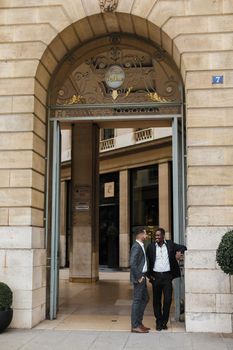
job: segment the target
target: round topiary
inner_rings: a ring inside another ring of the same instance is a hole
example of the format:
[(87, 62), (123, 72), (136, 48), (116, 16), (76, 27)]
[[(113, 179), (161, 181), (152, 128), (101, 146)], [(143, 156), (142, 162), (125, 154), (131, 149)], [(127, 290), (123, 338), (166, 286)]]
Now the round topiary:
[(220, 243), (216, 253), (216, 258), (217, 262), (221, 268), (226, 274), (233, 275), (233, 231), (228, 231), (230, 232), (225, 233)]
[(0, 310), (6, 310), (11, 308), (13, 299), (13, 295), (11, 289), (10, 290), (9, 286), (2, 282), (0, 282)]

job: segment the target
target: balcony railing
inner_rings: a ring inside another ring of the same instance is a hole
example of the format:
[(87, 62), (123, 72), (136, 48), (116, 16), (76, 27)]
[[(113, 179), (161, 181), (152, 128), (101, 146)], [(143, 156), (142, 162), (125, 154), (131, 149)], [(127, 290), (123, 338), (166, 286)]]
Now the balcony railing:
[(149, 128), (145, 129), (139, 130), (135, 132), (135, 139), (136, 143), (144, 142), (145, 141), (152, 140), (153, 138), (153, 130), (152, 128)]
[(112, 139), (101, 140), (100, 143), (100, 151), (102, 152), (110, 150), (115, 148), (115, 138), (110, 138)]

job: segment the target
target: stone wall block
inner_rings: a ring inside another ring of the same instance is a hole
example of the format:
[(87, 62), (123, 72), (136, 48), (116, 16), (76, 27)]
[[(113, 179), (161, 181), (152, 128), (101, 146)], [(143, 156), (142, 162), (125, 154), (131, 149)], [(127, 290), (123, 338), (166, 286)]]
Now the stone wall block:
[(41, 85), (39, 81), (36, 80), (34, 83), (34, 89), (35, 95), (40, 102), (44, 105), (46, 105), (48, 96), (47, 97), (48, 92), (46, 88), (43, 87), (43, 85)]
[(30, 45), (27, 43), (21, 42), (23, 43), (16, 42), (15, 44), (14, 42), (8, 43), (1, 43), (0, 45), (1, 55), (1, 59), (7, 60), (16, 59), (19, 57), (23, 59), (37, 59), (39, 60), (43, 54), (46, 48), (46, 44), (36, 41), (35, 42), (31, 42)]
[(200, 269), (186, 269), (185, 278), (185, 285), (187, 293), (200, 293), (204, 294), (223, 293), (230, 293), (230, 278), (221, 271), (220, 270)]
[(29, 77), (33, 77), (35, 76), (38, 64), (38, 59), (24, 59), (26, 60), (22, 60), (10, 61), (11, 60), (4, 61), (0, 61), (0, 78), (16, 78)]
[(223, 128), (225, 127), (219, 128), (189, 128), (187, 132), (187, 142), (188, 146), (232, 146), (233, 144), (232, 136), (233, 130), (233, 126), (232, 128), (228, 126), (229, 127)]
[(18, 310), (22, 310), (26, 309), (30, 310), (43, 305), (45, 300), (46, 288), (42, 287), (44, 288), (39, 288), (32, 291), (30, 290), (17, 290), (13, 291), (13, 308)]
[(186, 315), (186, 331), (189, 332), (204, 332), (227, 333), (231, 333), (232, 331), (232, 327), (231, 316), (230, 314), (222, 313), (206, 313), (200, 312), (202, 313), (192, 312), (194, 313), (187, 312)]
[(41, 59), (41, 62), (48, 72), (51, 74), (53, 73), (58, 64), (58, 62), (51, 51), (50, 50), (46, 50), (43, 55)]
[(162, 27), (165, 22), (171, 17), (175, 15), (177, 16), (181, 16), (185, 14), (185, 9), (184, 2), (183, 0), (179, 0), (174, 2), (173, 0), (169, 0), (165, 2), (163, 1), (158, 1), (154, 7), (153, 8), (148, 17), (148, 20), (160, 27)]
[(214, 294), (202, 294), (190, 293), (186, 293), (185, 298), (186, 312), (212, 312), (216, 312), (216, 295)]
[(41, 210), (35, 209), (28, 207), (23, 208), (19, 207), (20, 208), (9, 208), (9, 225), (12, 226), (22, 226), (29, 225), (43, 227), (44, 223), (44, 218), (43, 211)]
[(216, 251), (206, 250), (207, 251), (199, 250), (201, 251), (193, 250), (187, 250), (185, 253), (185, 267), (188, 269), (215, 269), (216, 267)]
[(36, 173), (38, 172), (33, 171), (32, 174), (32, 187), (38, 189), (40, 191), (44, 192), (45, 190), (45, 179), (43, 175)]
[(187, 176), (187, 182), (188, 186), (193, 186), (191, 185), (199, 186), (206, 185), (208, 186), (213, 185), (217, 186), (218, 185), (232, 185), (233, 183), (233, 166), (200, 166), (196, 167), (194, 166), (190, 167)]
[(199, 52), (206, 51), (232, 50), (233, 33), (219, 33), (215, 34), (211, 33), (209, 34), (201, 34), (179, 35), (176, 39), (175, 37), (174, 41), (178, 48), (180, 52), (190, 52), (195, 51), (193, 52), (201, 51)]
[(4, 267), (0, 268), (0, 280), (9, 285), (9, 286), (13, 291), (16, 290), (30, 290), (34, 289), (33, 286), (33, 282), (32, 278), (33, 270), (32, 266), (26, 267), (22, 267), (14, 266), (12, 267)]
[(63, 42), (68, 49), (71, 50), (76, 47), (79, 43), (80, 42), (78, 37), (73, 28), (74, 27), (69, 27), (65, 29), (60, 33), (60, 36)]
[(0, 132), (25, 132), (32, 131), (33, 129), (33, 114), (29, 113), (25, 114), (9, 114), (1, 115), (0, 122)]
[[(187, 72), (186, 80), (186, 84), (185, 85), (187, 89), (211, 89), (232, 88), (233, 86), (233, 71), (231, 70), (211, 70), (209, 71), (205, 71), (201, 72), (197, 71), (193, 72)], [(212, 82), (212, 76), (214, 75), (223, 75), (223, 83), (220, 88), (218, 85), (213, 85)], [(216, 113), (218, 112), (213, 110), (213, 115), (214, 115), (218, 114)], [(223, 115), (223, 111), (220, 110), (219, 113)], [(209, 114), (208, 109), (205, 113)], [(199, 111), (198, 109), (197, 112)]]
[(86, 15), (90, 16), (91, 15), (96, 14), (100, 12), (99, 2), (94, 0), (90, 0), (88, 1), (84, 1), (83, 3), (83, 7), (86, 14)]
[(201, 108), (193, 109), (191, 108), (187, 109), (187, 126), (188, 128), (197, 127), (219, 127), (217, 128), (224, 127), (232, 127), (233, 125), (233, 121), (231, 117), (231, 116), (233, 112), (233, 108), (216, 108), (210, 107), (212, 108)]
[(135, 0), (133, 3), (133, 5), (131, 13), (134, 15), (139, 16), (145, 18), (147, 18), (148, 15), (152, 9), (154, 5), (157, 1), (158, 0), (147, 0), (143, 1), (143, 2), (139, 0)]
[(219, 186), (190, 186), (188, 189), (188, 202), (190, 206), (209, 206), (213, 205), (213, 200), (215, 206), (222, 206), (220, 205), (232, 206), (233, 204), (233, 186), (223, 186), (217, 185)]
[(40, 23), (39, 25), (31, 24), (10, 26), (11, 30), (14, 34), (14, 40), (12, 41), (19, 42), (24, 42), (41, 41), (47, 45), (52, 41), (54, 37), (57, 33), (56, 31), (50, 23)]
[(233, 295), (232, 293), (230, 294), (216, 294), (216, 312), (221, 313), (227, 313), (232, 314), (233, 312)]
[(0, 184), (0, 188), (3, 187), (3, 188), (5, 187), (9, 187), (10, 183), (10, 171), (8, 170), (0, 170), (0, 177), (1, 181)]
[(9, 209), (7, 208), (0, 208), (0, 226), (7, 226), (9, 223)]
[(51, 77), (51, 75), (42, 63), (40, 62), (37, 66), (36, 74), (36, 78), (39, 82), (46, 90), (48, 89)]
[(220, 146), (204, 147), (198, 146), (200, 147), (190, 147), (188, 150), (188, 165), (190, 166), (194, 165), (195, 166), (210, 166), (233, 165), (233, 147), (229, 146), (228, 147)]
[(130, 13), (134, 2), (134, 0), (129, 0), (127, 1), (123, 1), (125, 2), (119, 1), (119, 2), (117, 10), (118, 12), (129, 13)]
[(202, 90), (189, 90), (187, 94), (187, 107), (190, 108), (197, 106), (202, 107), (233, 107), (233, 103), (232, 98), (233, 89), (229, 88), (229, 89), (220, 88), (222, 89), (206, 89), (204, 94)]
[(60, 37), (56, 37), (49, 46), (52, 53), (58, 62), (62, 60), (62, 59), (67, 53), (67, 49), (64, 44)]
[(46, 106), (41, 103), (36, 97), (34, 100), (34, 112), (35, 116), (39, 118), (43, 123), (46, 123), (47, 113)]
[(29, 267), (31, 266), (38, 267), (42, 266), (46, 264), (45, 250), (43, 249), (27, 249), (23, 250), (19, 249), (10, 249), (6, 250), (0, 250), (0, 252), (5, 252), (5, 257), (4, 261), (5, 267), (13, 268), (14, 266), (21, 267)]
[(42, 140), (46, 141), (46, 126), (40, 119), (35, 116), (34, 115), (33, 124), (33, 129), (36, 135), (38, 135)]
[(44, 305), (41, 305), (33, 309), (16, 309), (15, 307), (14, 312), (13, 319), (11, 323), (10, 328), (21, 328), (19, 329), (26, 328), (31, 328), (40, 322), (45, 319), (45, 310)]
[[(231, 52), (218, 51), (219, 52), (210, 52), (194, 53), (196, 52), (190, 53), (184, 53), (183, 52), (181, 61), (185, 71), (191, 70), (198, 71), (209, 70), (211, 66), (212, 71), (213, 70), (222, 70), (224, 66), (224, 70), (231, 69), (233, 69), (233, 64), (231, 56)], [(201, 107), (200, 103), (198, 105)], [(225, 107), (224, 105), (221, 106)]]
[(22, 92), (23, 90), (24, 94), (31, 94), (33, 90), (34, 84), (34, 79), (32, 78), (12, 78), (8, 79), (6, 78), (4, 79), (0, 79), (0, 95), (5, 95), (5, 96), (9, 95), (10, 96), (19, 94), (17, 95), (20, 95)]
[(38, 171), (39, 173), (44, 174), (45, 172), (45, 161), (44, 157), (41, 156), (34, 152), (33, 155), (32, 165), (34, 170)]
[(42, 281), (43, 273), (43, 266), (34, 266), (33, 268), (32, 275), (33, 273), (32, 282), (32, 289), (37, 289), (42, 287), (43, 285)]
[(0, 152), (0, 168), (4, 169), (5, 168), (31, 168), (32, 166), (32, 151), (4, 151)]
[(23, 249), (40, 248), (44, 248), (44, 228), (26, 226), (24, 227), (19, 227), (7, 226), (5, 227), (0, 227), (0, 245), (1, 249)]
[[(34, 97), (33, 95), (27, 96), (13, 96), (12, 104), (12, 108), (11, 112), (16, 113), (33, 113), (34, 111)], [(33, 94), (34, 92), (34, 88), (31, 92)]]
[(223, 225), (233, 226), (233, 207), (231, 206), (203, 206), (198, 207), (189, 207), (188, 212), (188, 222), (190, 226), (225, 226)]

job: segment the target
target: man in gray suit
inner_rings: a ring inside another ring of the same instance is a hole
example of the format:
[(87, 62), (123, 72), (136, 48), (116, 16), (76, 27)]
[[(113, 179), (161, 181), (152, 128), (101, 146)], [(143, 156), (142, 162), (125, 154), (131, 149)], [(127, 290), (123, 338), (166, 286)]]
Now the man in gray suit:
[(143, 320), (144, 311), (149, 300), (146, 277), (147, 273), (147, 260), (144, 246), (144, 242), (147, 238), (146, 230), (143, 228), (136, 231), (136, 240), (131, 248), (130, 263), (131, 270), (130, 271), (130, 278), (134, 288), (133, 295), (133, 300), (131, 314), (131, 323), (132, 327), (131, 331), (135, 333), (149, 333), (150, 328), (144, 326), (142, 322)]

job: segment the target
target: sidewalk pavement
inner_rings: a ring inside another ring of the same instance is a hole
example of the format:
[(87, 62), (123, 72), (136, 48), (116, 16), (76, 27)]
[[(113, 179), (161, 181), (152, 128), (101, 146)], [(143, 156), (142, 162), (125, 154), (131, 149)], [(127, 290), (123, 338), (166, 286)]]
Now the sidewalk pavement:
[(153, 350), (229, 350), (233, 350), (233, 334), (228, 334), (184, 333), (186, 332), (174, 333), (166, 331), (158, 332), (152, 332), (148, 334), (135, 334), (128, 332), (108, 331), (110, 332), (84, 331), (71, 331), (41, 330), (36, 329), (28, 330), (19, 330), (9, 329), (0, 335), (0, 350), (89, 350)]

